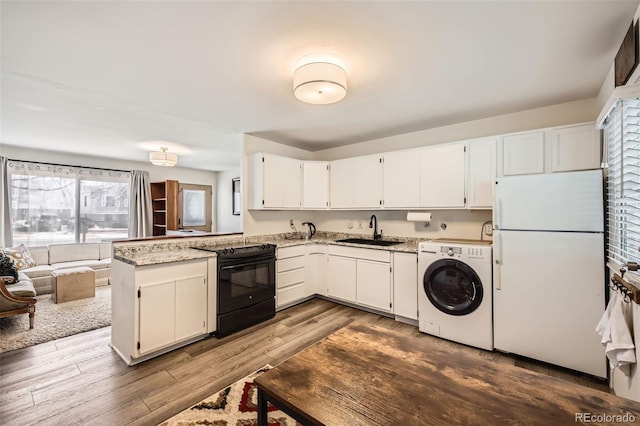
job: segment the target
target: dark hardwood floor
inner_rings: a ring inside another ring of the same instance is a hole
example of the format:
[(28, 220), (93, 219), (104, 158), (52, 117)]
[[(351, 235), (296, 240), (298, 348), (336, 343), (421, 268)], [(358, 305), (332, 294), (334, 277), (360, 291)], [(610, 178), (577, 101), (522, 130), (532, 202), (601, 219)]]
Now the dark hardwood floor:
[(222, 339), (209, 338), (129, 368), (110, 348), (110, 328), (104, 328), (0, 355), (0, 425), (57, 425), (78, 424), (107, 425), (154, 425), (163, 421), (268, 363), (274, 366), (351, 322), (374, 323), (447, 348), (453, 352), (463, 351), (500, 363), (513, 364), (608, 392), (605, 384), (563, 369), (527, 361), (496, 352), (487, 352), (419, 333), (418, 328), (387, 318), (318, 299), (314, 299), (278, 313), (274, 319)]

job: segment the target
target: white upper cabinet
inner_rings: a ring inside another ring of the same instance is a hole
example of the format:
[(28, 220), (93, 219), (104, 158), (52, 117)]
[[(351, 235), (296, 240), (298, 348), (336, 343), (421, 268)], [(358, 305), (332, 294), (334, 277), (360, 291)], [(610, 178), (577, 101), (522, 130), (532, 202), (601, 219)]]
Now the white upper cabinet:
[(576, 170), (583, 170), (596, 169), (600, 167), (601, 157), (600, 131), (593, 125), (582, 125), (552, 130), (551, 135), (551, 172), (558, 172)]
[(380, 208), (382, 203), (383, 178), (382, 157), (378, 154), (333, 161), (330, 164), (330, 207), (336, 209), (342, 208), (346, 209), (353, 208)]
[(468, 141), (468, 166), (467, 207), (470, 209), (491, 209), (493, 204), (493, 187), (496, 175), (496, 139), (493, 138)]
[(382, 207), (383, 175), (382, 155), (369, 155), (367, 156), (357, 157), (353, 158), (354, 162), (353, 166), (354, 178), (354, 208), (378, 208)]
[(465, 144), (459, 142), (426, 147), (420, 150), (420, 206), (426, 208), (465, 208)]
[(537, 131), (503, 136), (498, 152), (498, 175), (503, 176), (529, 174), (540, 174), (571, 171), (599, 169), (601, 164), (601, 132), (592, 124), (577, 125), (553, 128)]
[(420, 206), (420, 158), (418, 150), (405, 150), (403, 151), (388, 152), (383, 155), (383, 191), (384, 197), (383, 206), (386, 208), (415, 208)]
[(304, 161), (302, 171), (302, 207), (306, 209), (324, 209), (328, 208), (329, 202), (329, 162), (308, 162)]
[(256, 209), (270, 208), (279, 209), (299, 209), (301, 205), (301, 161), (296, 159), (263, 153), (255, 153), (248, 156), (248, 194), (249, 208)]
[(354, 205), (354, 183), (353, 162), (351, 158), (339, 160), (330, 162), (330, 208), (352, 208)]
[(545, 140), (543, 131), (539, 131), (521, 134), (504, 136), (502, 139), (502, 168), (504, 176), (515, 175), (544, 173), (545, 153), (544, 144)]

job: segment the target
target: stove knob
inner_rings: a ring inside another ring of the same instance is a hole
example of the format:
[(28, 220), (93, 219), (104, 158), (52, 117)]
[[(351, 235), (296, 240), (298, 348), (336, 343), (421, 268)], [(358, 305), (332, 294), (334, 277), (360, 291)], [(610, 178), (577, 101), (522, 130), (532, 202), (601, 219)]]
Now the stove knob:
[(233, 254), (235, 250), (233, 249), (235, 248), (230, 248), (229, 250), (229, 254)]

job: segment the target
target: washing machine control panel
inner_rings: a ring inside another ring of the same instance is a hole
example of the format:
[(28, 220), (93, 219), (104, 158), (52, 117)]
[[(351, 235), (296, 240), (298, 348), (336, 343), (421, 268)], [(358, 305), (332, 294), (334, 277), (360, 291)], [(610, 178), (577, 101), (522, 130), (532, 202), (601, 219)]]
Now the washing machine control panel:
[(450, 247), (442, 246), (440, 249), (441, 255), (445, 254), (450, 257), (459, 256), (462, 254), (462, 248), (460, 247)]

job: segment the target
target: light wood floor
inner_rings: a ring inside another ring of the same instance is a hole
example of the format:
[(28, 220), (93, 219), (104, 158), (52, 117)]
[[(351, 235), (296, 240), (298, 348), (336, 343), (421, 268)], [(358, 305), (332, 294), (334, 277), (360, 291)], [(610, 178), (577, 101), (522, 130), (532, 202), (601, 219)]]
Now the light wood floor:
[(69, 424), (114, 425), (153, 425), (163, 421), (268, 363), (275, 365), (340, 328), (354, 321), (377, 324), (449, 348), (452, 352), (465, 351), (498, 363), (513, 364), (584, 385), (608, 391), (607, 385), (562, 369), (525, 361), (508, 355), (471, 348), (420, 333), (417, 328), (391, 319), (318, 299), (314, 299), (278, 313), (274, 319), (222, 339), (209, 338), (130, 368), (109, 348), (110, 328), (105, 328), (0, 355), (0, 425), (65, 425)]

